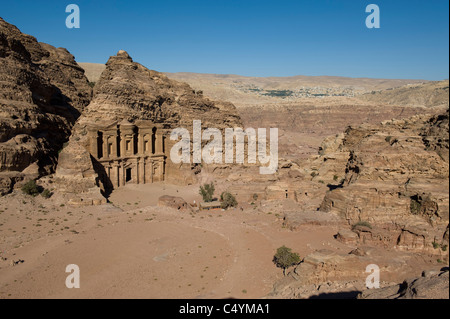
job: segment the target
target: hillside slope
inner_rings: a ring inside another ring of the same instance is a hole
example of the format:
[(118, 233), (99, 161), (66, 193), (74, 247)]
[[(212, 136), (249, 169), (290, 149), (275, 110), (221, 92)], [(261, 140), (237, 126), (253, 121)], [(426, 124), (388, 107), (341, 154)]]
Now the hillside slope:
[(360, 96), (361, 100), (393, 105), (418, 106), (432, 107), (439, 106), (448, 106), (449, 86), (449, 80), (445, 80), (443, 81), (430, 82), (417, 85), (415, 84), (408, 85), (397, 88), (375, 91)]

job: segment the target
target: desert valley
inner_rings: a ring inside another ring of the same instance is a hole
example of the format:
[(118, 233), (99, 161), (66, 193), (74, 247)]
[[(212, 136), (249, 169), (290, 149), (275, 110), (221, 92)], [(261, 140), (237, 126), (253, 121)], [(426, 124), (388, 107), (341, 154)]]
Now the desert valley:
[[(81, 63), (67, 50), (43, 43), (0, 18), (0, 298), (209, 298), (263, 298), (288, 299), (329, 298), (390, 299), (397, 298), (449, 298), (449, 81), (404, 80), (310, 76), (264, 78), (192, 73), (159, 73), (138, 63), (126, 51), (112, 52), (105, 64)], [(175, 128), (186, 128), (192, 136), (194, 120), (200, 120), (203, 128), (278, 128), (278, 168), (275, 174), (259, 174), (259, 163), (230, 164), (226, 163), (173, 163), (170, 153), (176, 142), (170, 138)], [(299, 259), (284, 271), (273, 261), (278, 249), (284, 245), (299, 255)], [(67, 289), (66, 266), (78, 264), (81, 274), (81, 289)], [(378, 265), (380, 272), (380, 288), (367, 289), (368, 265)], [(198, 189), (214, 184), (214, 204), (211, 210)], [(224, 195), (234, 199), (226, 206)]]

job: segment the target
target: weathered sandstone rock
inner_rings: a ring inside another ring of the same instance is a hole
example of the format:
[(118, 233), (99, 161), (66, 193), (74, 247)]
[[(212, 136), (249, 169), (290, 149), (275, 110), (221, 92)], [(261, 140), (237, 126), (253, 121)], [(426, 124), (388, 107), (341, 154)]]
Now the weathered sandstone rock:
[[(185, 128), (192, 134), (194, 120), (201, 120), (203, 128), (216, 128), (224, 132), (225, 128), (242, 127), (239, 117), (234, 106), (229, 103), (211, 101), (203, 97), (201, 93), (195, 91), (186, 84), (171, 80), (161, 73), (150, 70), (135, 62), (125, 51), (121, 50), (107, 61), (106, 67), (94, 89), (94, 98), (85, 110), (75, 126), (69, 142), (70, 147), (62, 151), (56, 174), (57, 178), (70, 176), (90, 180), (86, 184), (90, 184), (93, 176), (84, 176), (83, 170), (87, 169), (91, 160), (96, 177), (96, 184), (106, 196), (112, 189), (130, 183), (150, 183), (163, 180), (175, 184), (191, 184), (197, 181), (197, 176), (203, 169), (208, 170), (208, 166), (216, 167), (221, 165), (207, 165), (175, 164), (170, 159), (170, 150), (177, 141), (170, 140), (170, 134), (174, 128)], [(72, 150), (86, 149), (85, 153), (79, 152), (79, 162), (87, 165), (74, 167), (65, 157), (69, 158)]]
[(188, 210), (191, 208), (188, 204), (183, 198), (166, 195), (162, 196), (158, 199), (158, 206), (163, 207), (168, 207), (173, 208), (177, 210)]
[(398, 285), (372, 290), (367, 290), (361, 293), (358, 297), (358, 299), (449, 299), (449, 273), (448, 268), (440, 272), (424, 272), (422, 277), (404, 281), (404, 282)]
[(0, 166), (1, 194), (9, 192), (15, 183), (6, 182), (11, 174), (5, 172), (16, 172), (12, 180), (22, 179), (21, 172), (35, 162), (39, 168), (39, 177), (53, 172), (56, 166), (57, 158), (57, 153), (70, 136), (72, 126), (83, 110), (88, 104), (91, 97), (91, 89), (82, 69), (76, 63), (73, 56), (65, 49), (38, 42), (34, 37), (21, 33), (17, 28), (0, 18)]

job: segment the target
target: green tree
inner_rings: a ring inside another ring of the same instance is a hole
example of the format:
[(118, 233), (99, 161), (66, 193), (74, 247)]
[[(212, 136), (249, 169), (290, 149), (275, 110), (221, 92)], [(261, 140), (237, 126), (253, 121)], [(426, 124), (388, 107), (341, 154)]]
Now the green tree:
[(205, 184), (202, 186), (200, 186), (199, 194), (202, 196), (204, 202), (212, 202), (213, 198), (214, 190), (215, 192), (215, 187), (213, 183), (212, 182), (209, 184)]
[(277, 252), (273, 258), (273, 262), (278, 268), (282, 268), (283, 270), (283, 274), (285, 277), (286, 273), (286, 269), (299, 263), (300, 263), (300, 257), (297, 253), (293, 253), (291, 249), (286, 247), (287, 246), (283, 246), (279, 248), (278, 247)]
[(231, 193), (227, 192), (223, 192), (221, 195), (221, 207), (224, 209), (226, 209), (230, 207), (236, 207), (238, 204), (236, 199)]
[(51, 197), (53, 195), (51, 191), (47, 189), (43, 189), (45, 190), (41, 193), (41, 197), (42, 196), (47, 199)]
[(39, 189), (35, 181), (36, 180), (30, 180), (30, 181), (23, 185), (21, 189), (25, 194), (30, 195), (34, 197), (38, 195), (39, 193)]

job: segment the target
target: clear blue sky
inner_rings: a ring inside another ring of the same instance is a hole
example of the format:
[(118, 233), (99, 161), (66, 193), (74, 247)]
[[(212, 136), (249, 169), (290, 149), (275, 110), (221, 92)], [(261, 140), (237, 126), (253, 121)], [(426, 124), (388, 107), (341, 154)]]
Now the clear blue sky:
[[(127, 50), (134, 60), (152, 69), (164, 72), (190, 72), (247, 75), (255, 76), (329, 75), (360, 77), (440, 80), (449, 78), (449, 0), (276, 0), (160, 0), (136, 1), (70, 0), (66, 1), (0, 0), (0, 16), (17, 27), (23, 32), (35, 36), (39, 41), (66, 48), (81, 62), (105, 63), (109, 57), (121, 49)], [(366, 5), (376, 3), (381, 9), (381, 29), (369, 29), (365, 27)], [(66, 29), (65, 22), (67, 15), (64, 8), (71, 3), (79, 5), (81, 12), (81, 29)]]

